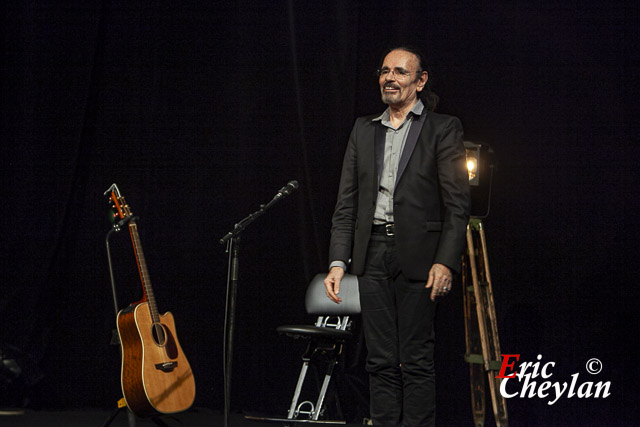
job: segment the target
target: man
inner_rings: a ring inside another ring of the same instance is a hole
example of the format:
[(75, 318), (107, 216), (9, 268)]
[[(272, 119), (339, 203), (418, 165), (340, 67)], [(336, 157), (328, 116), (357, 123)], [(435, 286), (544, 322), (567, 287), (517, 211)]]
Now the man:
[[(469, 212), (470, 201), (461, 123), (457, 118), (427, 111), (435, 107), (435, 95), (426, 88), (428, 77), (423, 56), (413, 48), (401, 47), (390, 50), (384, 57), (379, 70), (379, 83), (382, 100), (388, 107), (383, 114), (358, 118), (352, 130), (345, 155), (331, 233), (330, 254), (331, 266), (325, 282), (327, 297), (340, 304), (340, 282), (350, 261), (351, 274), (358, 275), (364, 332), (368, 351), (366, 366), (370, 379), (370, 408), (373, 425), (414, 427), (434, 425), (435, 418), (434, 321), (437, 299), (451, 291), (453, 273), (459, 270)], [(424, 91), (428, 96), (423, 103), (419, 96)]]

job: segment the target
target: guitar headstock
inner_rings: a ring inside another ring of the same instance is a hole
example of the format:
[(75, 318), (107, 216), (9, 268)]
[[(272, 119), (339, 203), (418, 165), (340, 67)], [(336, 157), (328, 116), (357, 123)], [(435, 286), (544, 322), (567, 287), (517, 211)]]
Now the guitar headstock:
[(122, 196), (116, 184), (114, 182), (109, 189), (104, 192), (105, 196), (108, 195), (108, 202), (111, 208), (112, 212), (112, 216), (111, 218), (114, 223), (118, 220), (123, 220), (128, 218), (133, 215), (131, 210), (129, 206), (126, 202), (124, 196)]

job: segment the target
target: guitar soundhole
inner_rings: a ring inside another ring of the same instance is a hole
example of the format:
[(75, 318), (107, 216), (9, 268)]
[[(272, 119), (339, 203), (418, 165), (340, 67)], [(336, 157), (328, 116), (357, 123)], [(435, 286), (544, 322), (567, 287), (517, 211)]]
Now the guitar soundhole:
[(152, 325), (152, 332), (153, 338), (155, 342), (158, 346), (164, 347), (167, 355), (170, 359), (174, 359), (178, 357), (178, 349), (176, 343), (171, 330), (160, 323)]
[(162, 346), (164, 346), (166, 342), (166, 336), (165, 329), (163, 325), (159, 323), (152, 325), (152, 332), (153, 338), (157, 345)]

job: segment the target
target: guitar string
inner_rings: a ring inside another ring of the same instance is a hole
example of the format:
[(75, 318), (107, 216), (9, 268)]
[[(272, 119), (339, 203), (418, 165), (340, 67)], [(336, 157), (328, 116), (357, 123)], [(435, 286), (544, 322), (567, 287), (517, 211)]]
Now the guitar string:
[(148, 304), (150, 311), (153, 327), (156, 333), (158, 344), (163, 344), (165, 340), (163, 328), (160, 323), (159, 316), (156, 304), (155, 296), (151, 287), (150, 279), (147, 268), (136, 223), (133, 220), (130, 225), (134, 247), (137, 259), (144, 291), (147, 298)]

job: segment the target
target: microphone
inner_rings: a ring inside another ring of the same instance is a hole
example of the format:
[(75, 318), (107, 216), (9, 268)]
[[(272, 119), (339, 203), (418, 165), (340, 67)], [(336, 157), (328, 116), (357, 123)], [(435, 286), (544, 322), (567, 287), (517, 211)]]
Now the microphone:
[(280, 189), (270, 202), (265, 205), (261, 205), (259, 210), (251, 214), (235, 225), (234, 229), (225, 235), (220, 241), (221, 245), (227, 243), (233, 238), (238, 235), (250, 224), (257, 218), (261, 216), (270, 208), (280, 200), (295, 192), (299, 186), (298, 181), (292, 180), (287, 183), (287, 185)]
[(288, 196), (293, 193), (297, 190), (299, 186), (298, 181), (294, 180), (288, 182), (286, 186), (280, 189), (274, 198), (282, 198)]

